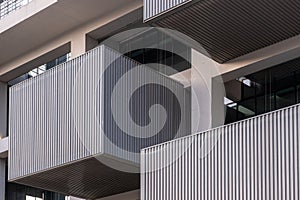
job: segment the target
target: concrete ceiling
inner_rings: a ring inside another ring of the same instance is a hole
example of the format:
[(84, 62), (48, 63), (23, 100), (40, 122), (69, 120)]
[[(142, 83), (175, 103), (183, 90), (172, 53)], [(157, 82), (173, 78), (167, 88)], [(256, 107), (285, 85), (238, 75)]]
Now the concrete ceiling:
[(131, 5), (135, 5), (138, 3), (142, 4), (142, 0), (66, 0), (60, 0), (47, 8), (5, 31), (0, 34), (0, 66), (29, 51), (38, 47), (79, 26), (94, 19), (107, 16), (119, 9), (126, 8)]

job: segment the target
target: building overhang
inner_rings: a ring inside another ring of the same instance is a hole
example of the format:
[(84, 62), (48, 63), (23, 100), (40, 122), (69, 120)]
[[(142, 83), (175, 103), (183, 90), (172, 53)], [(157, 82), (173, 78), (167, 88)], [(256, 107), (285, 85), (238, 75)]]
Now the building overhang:
[(115, 0), (84, 0), (46, 0), (48, 1), (33, 0), (33, 1), (19, 9), (11, 13), (0, 21), (0, 66), (10, 62), (22, 55), (23, 55), (67, 33), (72, 30), (79, 28), (86, 24), (91, 23), (97, 19), (101, 19), (109, 21), (109, 17), (118, 16), (127, 10), (133, 9), (142, 4), (141, 0), (127, 0), (123, 1)]
[[(201, 46), (206, 50), (205, 54), (210, 56), (215, 61), (222, 63), (287, 39), (300, 34), (300, 15), (299, 10), (300, 2), (292, 1), (232, 1), (228, 0), (222, 1), (203, 0), (201, 1), (197, 0), (188, 1), (188, 0), (178, 5), (173, 5), (172, 9), (165, 10), (161, 10), (161, 13), (153, 13), (143, 20), (152, 25), (177, 30), (189, 36), (200, 43)], [(162, 8), (163, 1), (146, 0), (152, 4), (145, 4), (145, 10), (151, 9), (149, 6), (151, 5), (153, 10)]]

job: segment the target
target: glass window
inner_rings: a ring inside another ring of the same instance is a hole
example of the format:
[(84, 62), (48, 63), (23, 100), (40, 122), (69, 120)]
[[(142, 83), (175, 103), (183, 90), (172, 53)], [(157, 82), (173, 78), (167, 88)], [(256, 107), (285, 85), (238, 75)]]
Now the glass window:
[[(169, 76), (188, 69), (191, 68), (190, 60), (191, 54), (191, 49), (186, 45), (182, 42), (176, 39), (167, 33), (160, 31), (156, 29), (143, 29), (139, 30), (135, 30), (138, 32), (132, 32), (133, 35), (128, 39), (126, 34), (114, 36), (110, 39), (117, 41), (112, 44), (108, 41), (104, 40), (99, 42), (110, 47), (142, 64), (147, 64), (147, 66), (164, 74)], [(176, 48), (176, 54), (170, 51)]]
[(254, 116), (292, 105), (300, 102), (300, 57), (282, 64), (241, 77), (238, 77), (234, 80), (229, 81), (225, 83), (226, 94), (226, 98), (232, 100), (229, 102), (223, 101), (227, 108), (226, 119), (226, 123), (228, 123)]
[(24, 74), (8, 82), (8, 85), (11, 86), (16, 84), (20, 82), (43, 73), (47, 70), (48, 70), (56, 66), (69, 60), (71, 55), (72, 54), (68, 53), (49, 62), (38, 67), (33, 69), (27, 73)]

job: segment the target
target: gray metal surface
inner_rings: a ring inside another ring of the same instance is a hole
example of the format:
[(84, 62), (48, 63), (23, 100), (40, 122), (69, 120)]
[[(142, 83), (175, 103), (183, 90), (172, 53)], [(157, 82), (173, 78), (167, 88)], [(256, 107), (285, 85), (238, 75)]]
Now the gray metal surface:
[(300, 198), (299, 190), (300, 184), (300, 105), (297, 105), (238, 122), (208, 131), (165, 143), (142, 150), (141, 200), (188, 200), (211, 199), (276, 199), (287, 200)]
[[(103, 55), (103, 46), (82, 56), (60, 65), (40, 75), (24, 81), (10, 88), (9, 97), (9, 133), (10, 137), (9, 154), (9, 179), (13, 179), (51, 168), (86, 157), (103, 152), (102, 137), (99, 130), (97, 130), (96, 121), (87, 118), (94, 113), (83, 112), (83, 110), (91, 110), (95, 105), (88, 104), (90, 100), (85, 102), (80, 99), (74, 100), (73, 98), (83, 97), (84, 93), (76, 95), (75, 92), (82, 92), (80, 88), (75, 89), (75, 84), (80, 85), (89, 95), (94, 93), (90, 80), (96, 77), (96, 74), (101, 72), (101, 64), (100, 60)], [(75, 124), (76, 120), (80, 123), (83, 123), (87, 129), (84, 136), (80, 135), (82, 124)], [(102, 98), (97, 98), (100, 102)], [(82, 116), (81, 120), (77, 117)], [(101, 110), (96, 111), (101, 113)]]
[[(10, 137), (9, 152), (9, 180), (54, 191), (87, 198), (115, 193), (118, 187), (111, 192), (105, 184), (118, 184), (114, 174), (110, 174), (110, 168), (106, 167), (98, 174), (92, 174), (99, 179), (105, 174), (106, 183), (102, 185), (98, 182), (91, 181), (91, 184), (96, 184), (92, 191), (83, 192), (80, 185), (88, 183), (89, 179), (93, 180), (90, 172), (93, 166), (86, 163), (83, 171), (69, 179), (63, 175), (66, 168), (76, 170), (77, 163), (96, 156), (102, 156), (112, 158), (104, 160), (110, 167), (118, 169), (118, 165), (129, 162), (128, 167), (138, 165), (140, 158), (140, 149), (179, 137), (184, 133), (188, 134), (190, 127), (189, 115), (190, 95), (181, 84), (149, 68), (121, 55), (117, 52), (104, 46), (100, 46), (79, 57), (51, 69), (40, 75), (24, 81), (10, 88), (9, 95), (9, 133)], [(164, 109), (155, 110), (152, 106), (161, 105)], [(126, 101), (125, 97), (130, 97), (130, 102)], [(167, 116), (164, 123), (164, 112)], [(132, 171), (139, 172), (139, 168)], [(65, 178), (66, 182), (59, 181)], [(96, 188), (104, 187), (100, 190)], [(124, 192), (123, 188), (119, 192)], [(136, 89), (133, 85), (137, 85)]]
[(175, 8), (185, 3), (192, 1), (193, 0), (144, 0), (144, 21), (150, 20), (152, 18), (165, 12)]
[(51, 169), (29, 176), (17, 180), (16, 183), (28, 185), (34, 187), (40, 188), (57, 192), (62, 194), (75, 196), (85, 199), (95, 199), (134, 190), (140, 188), (140, 183), (139, 174), (125, 173), (111, 168), (99, 162), (98, 158), (91, 157), (74, 163), (62, 166), (59, 168)]
[[(201, 44), (211, 58), (220, 63), (230, 60), (276, 43), (297, 35), (300, 33), (300, 2), (288, 0), (286, 1), (274, 1), (270, 0), (258, 1), (250, 1), (228, 0), (219, 1), (209, 0), (194, 0), (187, 6), (181, 6), (170, 12), (166, 12), (162, 15), (158, 15), (148, 22), (152, 25), (177, 30), (189, 36)], [(157, 7), (150, 7), (151, 3), (145, 3), (145, 8), (146, 17), (149, 9), (156, 14), (161, 10)], [(167, 1), (163, 0), (148, 0), (153, 3), (160, 4)]]

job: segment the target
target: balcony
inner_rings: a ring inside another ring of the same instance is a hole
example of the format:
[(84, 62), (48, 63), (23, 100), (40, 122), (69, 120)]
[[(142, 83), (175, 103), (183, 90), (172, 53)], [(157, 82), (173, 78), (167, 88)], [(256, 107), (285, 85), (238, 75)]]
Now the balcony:
[[(93, 199), (133, 190), (139, 188), (139, 153), (141, 148), (167, 141), (182, 134), (188, 123), (184, 109), (176, 102), (185, 102), (187, 93), (181, 84), (161, 74), (126, 57), (107, 47), (102, 45), (81, 56), (51, 69), (38, 76), (26, 80), (10, 88), (9, 93), (9, 180), (18, 183), (78, 197)], [(177, 131), (178, 135), (173, 134)]]
[(203, 53), (219, 63), (223, 63), (262, 48), (287, 39), (300, 33), (300, 16), (298, 9), (300, 2), (291, 2), (269, 1), (264, 2), (250, 1), (233, 1), (229, 0), (221, 1), (204, 0), (206, 1), (194, 0), (144, 0), (144, 21), (152, 25), (177, 30), (189, 36), (198, 42), (207, 51)]
[(0, 7), (0, 20), (5, 17), (12, 12), (13, 12), (18, 9), (19, 9), (24, 6), (31, 2), (33, 0), (1, 0)]
[(156, 199), (163, 200), (176, 199), (180, 200), (219, 199), (300, 199), (299, 189), (300, 181), (300, 129), (299, 125), (300, 121), (300, 104), (289, 107), (262, 115), (204, 132), (182, 138), (147, 148), (142, 150), (141, 163), (142, 172), (141, 187), (142, 195), (140, 200), (152, 200)]

